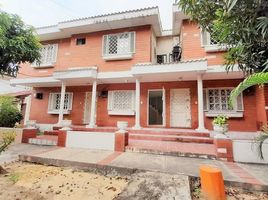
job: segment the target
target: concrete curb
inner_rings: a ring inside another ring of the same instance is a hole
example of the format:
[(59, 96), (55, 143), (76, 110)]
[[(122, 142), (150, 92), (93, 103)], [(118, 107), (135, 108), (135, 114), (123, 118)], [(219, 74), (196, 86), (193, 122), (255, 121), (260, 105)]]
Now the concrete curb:
[[(137, 173), (149, 171), (153, 171), (151, 170), (143, 170), (135, 168), (120, 167), (108, 165), (104, 165), (91, 163), (80, 162), (76, 161), (62, 160), (50, 158), (44, 158), (36, 156), (24, 155), (19, 155), (19, 160), (23, 162), (27, 162), (46, 165), (50, 166), (65, 167), (71, 167), (76, 169), (85, 171), (92, 172), (104, 175), (121, 176), (130, 176)], [(268, 191), (268, 185), (261, 185), (236, 181), (224, 180), (226, 186), (232, 186), (251, 191), (264, 191), (264, 192)], [(200, 178), (197, 176), (195, 176), (187, 174), (178, 173), (178, 174), (188, 176), (192, 178)]]

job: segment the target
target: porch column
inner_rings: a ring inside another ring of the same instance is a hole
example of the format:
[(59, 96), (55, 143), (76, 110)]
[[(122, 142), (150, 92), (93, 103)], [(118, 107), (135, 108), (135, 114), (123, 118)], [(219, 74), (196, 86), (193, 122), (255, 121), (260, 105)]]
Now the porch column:
[(96, 127), (96, 102), (97, 86), (97, 82), (95, 79), (93, 82), (92, 89), (92, 93), (91, 106), (90, 121), (89, 125), (87, 125), (88, 128), (92, 128)]
[(65, 96), (66, 86), (64, 82), (62, 82), (61, 87), (61, 91), (60, 106), (58, 120), (58, 125), (61, 125), (63, 119), (64, 105)]
[(197, 127), (196, 131), (201, 132), (209, 132), (207, 131), (209, 130), (205, 129), (204, 122), (204, 118), (203, 101), (203, 87), (202, 74), (198, 74), (197, 77), (198, 94), (198, 129)]
[(136, 113), (135, 111), (135, 126), (132, 128), (137, 129), (141, 129), (140, 122), (140, 81), (137, 77), (136, 82), (136, 94), (135, 109)]
[(28, 125), (27, 124), (30, 118), (30, 113), (31, 103), (32, 95), (30, 95), (25, 98), (26, 104), (25, 112), (24, 121), (24, 125)]

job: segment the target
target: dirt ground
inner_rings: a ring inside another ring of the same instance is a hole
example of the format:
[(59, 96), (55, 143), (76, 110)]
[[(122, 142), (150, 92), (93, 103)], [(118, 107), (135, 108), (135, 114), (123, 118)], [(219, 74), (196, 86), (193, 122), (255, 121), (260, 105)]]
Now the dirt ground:
[[(225, 190), (227, 200), (267, 200), (268, 198), (268, 192), (260, 192), (254, 191), (256, 192), (244, 190), (238, 188), (232, 187), (226, 187)], [(204, 197), (201, 192), (201, 187), (200, 180), (195, 178), (194, 177), (191, 181), (191, 185), (192, 199), (195, 200), (205, 200), (208, 199)]]
[(80, 200), (86, 199), (93, 200), (97, 200), (101, 199), (110, 200), (115, 198), (128, 184), (129, 179), (118, 177), (108, 177), (91, 173), (75, 171), (70, 169), (48, 166), (38, 165), (23, 163), (15, 163), (7, 166), (5, 168), (9, 173), (4, 175), (0, 175), (0, 199), (7, 200), (46, 200), (50, 199), (57, 200), (69, 200), (67, 199)]

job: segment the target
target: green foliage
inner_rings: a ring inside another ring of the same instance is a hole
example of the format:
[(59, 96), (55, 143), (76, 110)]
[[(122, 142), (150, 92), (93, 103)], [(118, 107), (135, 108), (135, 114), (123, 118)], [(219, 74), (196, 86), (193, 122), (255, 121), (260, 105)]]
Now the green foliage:
[(216, 0), (180, 0), (179, 5), (185, 13), (200, 24), (202, 28), (207, 30), (211, 35), (212, 38), (220, 43), (220, 45), (227, 45), (228, 50), (225, 56), (226, 67), (228, 71), (233, 69), (234, 64), (238, 64), (238, 67), (246, 73), (250, 74), (256, 72), (268, 71), (268, 11), (267, 13), (268, 5), (267, 0)]
[(230, 97), (230, 101), (229, 99), (231, 106), (235, 100), (236, 98), (237, 100), (238, 95), (246, 89), (254, 85), (260, 85), (267, 84), (268, 82), (268, 72), (260, 72), (262, 73), (257, 73), (253, 74), (248, 77), (242, 82), (233, 90), (232, 91)]
[(219, 115), (213, 119), (213, 123), (214, 125), (218, 125), (218, 126), (222, 127), (227, 124), (228, 117), (224, 115)]
[(0, 141), (0, 155), (1, 153), (1, 152), (5, 151), (8, 146), (15, 140), (16, 134), (14, 131), (7, 131), (9, 132), (3, 133), (1, 134)]
[(33, 62), (40, 59), (40, 54), (39, 50), (41, 46), (39, 42), (37, 37), (34, 35), (34, 31), (33, 27), (25, 25), (18, 15), (14, 15), (8, 14), (4, 12), (0, 12), (0, 74), (5, 74), (8, 72), (10, 63), (13, 63), (14, 65), (26, 62)]
[(0, 127), (14, 127), (16, 123), (20, 122), (22, 119), (23, 118), (21, 113), (17, 107), (15, 98), (10, 96), (0, 96)]
[(268, 142), (268, 126), (267, 124), (263, 126), (262, 130), (263, 130), (259, 136), (257, 137), (256, 138), (257, 144), (258, 142), (258, 148), (257, 146), (259, 154), (259, 155), (261, 159), (264, 159), (263, 155), (263, 151), (262, 150), (263, 144), (265, 141), (266, 139)]
[(10, 174), (8, 178), (9, 178), (10, 181), (14, 184), (19, 181), (20, 177), (20, 174), (16, 173), (11, 173), (13, 174)]

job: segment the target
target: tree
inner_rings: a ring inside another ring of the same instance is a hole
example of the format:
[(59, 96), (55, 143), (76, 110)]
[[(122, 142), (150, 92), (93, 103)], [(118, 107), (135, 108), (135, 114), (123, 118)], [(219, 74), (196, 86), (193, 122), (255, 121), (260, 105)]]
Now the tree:
[(232, 70), (235, 64), (238, 64), (238, 67), (246, 73), (249, 74), (256, 72), (268, 71), (268, 1), (266, 0), (216, 0), (180, 0), (179, 5), (185, 13), (200, 24), (202, 28), (208, 31), (213, 39), (217, 41), (221, 45), (226, 45), (228, 49), (225, 55), (225, 59), (227, 70)]
[[(203, 29), (207, 30), (211, 35), (211, 37), (222, 45), (226, 45), (228, 48), (225, 58), (226, 66), (227, 71), (232, 70), (235, 64), (249, 76), (232, 91), (230, 99), (230, 104), (232, 104), (240, 93), (244, 90), (254, 85), (262, 85), (268, 83), (268, 4), (268, 0), (216, 0), (180, 0), (179, 5), (185, 13), (191, 16), (193, 20), (197, 21)], [(268, 127), (267, 125), (263, 127), (263, 132), (257, 138), (259, 153), (261, 158), (263, 159), (262, 145), (268, 138)]]
[(41, 46), (36, 35), (34, 33), (34, 28), (30, 26), (25, 25), (23, 21), (21, 20), (19, 16), (2, 12), (0, 10), (0, 74), (3, 75), (16, 76), (19, 68), (19, 64), (27, 62), (34, 62), (35, 60), (40, 61), (40, 54), (39, 50)]
[(0, 127), (14, 127), (16, 123), (19, 123), (22, 119), (22, 115), (18, 108), (17, 107), (16, 99), (14, 97), (8, 96), (0, 96)]

